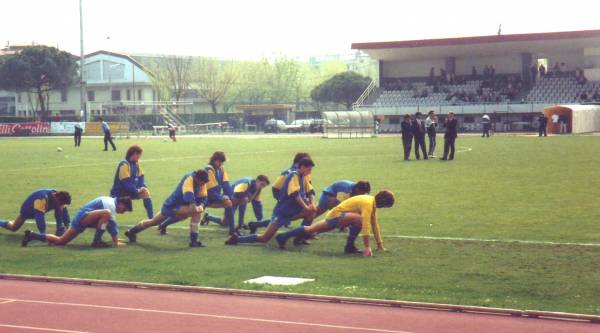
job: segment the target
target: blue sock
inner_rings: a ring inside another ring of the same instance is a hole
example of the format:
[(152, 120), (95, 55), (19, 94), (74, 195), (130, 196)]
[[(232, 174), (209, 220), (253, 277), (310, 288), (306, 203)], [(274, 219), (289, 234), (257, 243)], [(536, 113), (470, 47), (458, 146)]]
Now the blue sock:
[(199, 233), (198, 235), (198, 233), (190, 232), (190, 243), (196, 243), (198, 240)]
[(169, 217), (161, 223), (159, 227), (162, 229), (166, 229), (169, 226), (177, 222), (174, 217)]
[(286, 232), (279, 235), (280, 239), (282, 239), (286, 241), (290, 238), (293, 237), (301, 236), (305, 234), (305, 230), (303, 225), (299, 227)]
[(244, 219), (246, 207), (246, 205), (241, 205), (239, 206), (238, 219), (238, 226), (240, 226), (241, 227), (244, 223)]
[(267, 220), (256, 222), (256, 227), (258, 228), (263, 227), (267, 227), (269, 224), (271, 220), (269, 219)]
[(255, 234), (250, 235), (244, 236), (238, 238), (237, 241), (239, 243), (253, 243), (257, 242), (257, 237), (259, 237)]
[(46, 241), (46, 237), (45, 234), (35, 233), (37, 232), (31, 232), (29, 237), (34, 240), (38, 240), (39, 241), (44, 242)]
[(361, 230), (362, 229), (356, 226), (352, 225), (349, 228), (349, 234), (347, 240), (346, 246), (354, 246), (354, 243)]
[(207, 221), (219, 224), (220, 225), (221, 225), (222, 219), (218, 217), (207, 214), (206, 217)]
[(228, 207), (230, 208), (225, 208), (225, 217), (228, 222), (229, 230), (230, 234), (233, 234), (235, 230), (235, 223), (234, 216), (234, 212), (232, 207)]
[(100, 229), (96, 229), (96, 230), (93, 241), (95, 243), (100, 242), (102, 241), (102, 237), (105, 231)]
[(0, 227), (3, 228), (7, 228), (7, 226), (9, 222), (10, 221), (4, 220), (0, 220)]
[(69, 228), (70, 224), (70, 218), (69, 213), (67, 208), (65, 207), (63, 210), (62, 219), (64, 228)]
[(153, 212), (153, 204), (151, 198), (146, 198), (142, 200), (147, 213), (148, 219), (152, 219), (154, 215)]
[(304, 218), (301, 225), (304, 226), (310, 226), (312, 223), (312, 221), (305, 219)]

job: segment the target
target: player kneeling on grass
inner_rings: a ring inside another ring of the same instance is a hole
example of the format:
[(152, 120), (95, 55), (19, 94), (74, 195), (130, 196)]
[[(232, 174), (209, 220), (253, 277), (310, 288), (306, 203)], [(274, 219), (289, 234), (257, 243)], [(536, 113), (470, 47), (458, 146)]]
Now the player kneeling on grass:
[(331, 209), (337, 206), (342, 202), (351, 197), (358, 195), (370, 194), (370, 182), (362, 180), (357, 182), (342, 180), (334, 183), (323, 190), (317, 206), (316, 218)]
[(277, 236), (276, 238), (280, 248), (284, 250), (286, 241), (291, 237), (305, 237), (311, 234), (327, 232), (337, 228), (342, 229), (349, 226), (350, 231), (345, 248), (345, 253), (362, 253), (355, 247), (354, 242), (360, 232), (362, 232), (364, 245), (364, 256), (371, 257), (372, 253), (369, 242), (371, 231), (373, 231), (378, 246), (378, 250), (383, 251), (385, 250), (381, 236), (380, 227), (377, 221), (376, 212), (376, 208), (388, 208), (393, 206), (395, 199), (392, 192), (384, 190), (378, 193), (375, 197), (368, 195), (361, 195), (355, 196), (346, 200), (334, 208), (327, 214), (326, 219), (307, 227), (300, 227)]
[(53, 189), (42, 189), (34, 192), (29, 195), (21, 206), (19, 215), (11, 222), (4, 220), (0, 220), (0, 227), (15, 232), (22, 226), (27, 219), (35, 219), (38, 230), (42, 234), (46, 233), (46, 229), (45, 214), (53, 209), (56, 221), (56, 235), (59, 236), (63, 234), (66, 228), (68, 228), (70, 220), (68, 211), (66, 206), (71, 203), (71, 197), (68, 191), (57, 191)]
[(106, 229), (112, 237), (113, 242), (115, 246), (121, 246), (125, 244), (118, 238), (118, 229), (116, 221), (116, 214), (121, 214), (132, 211), (132, 203), (129, 197), (114, 198), (110, 197), (98, 197), (85, 205), (78, 211), (69, 228), (62, 236), (58, 237), (53, 235), (37, 233), (27, 230), (22, 241), (22, 246), (26, 246), (32, 240), (47, 242), (52, 245), (66, 245), (75, 238), (87, 228), (93, 228), (97, 230), (91, 247), (108, 247), (108, 244), (102, 242), (102, 235)]
[(224, 208), (224, 218), (212, 216), (207, 213), (204, 216), (201, 222), (202, 225), (212, 222), (216, 223), (222, 226), (228, 226), (230, 236), (236, 232), (235, 227), (233, 203), (231, 199), (232, 197), (232, 190), (230, 185), (228, 176), (223, 165), (227, 159), (224, 152), (218, 151), (213, 153), (205, 169), (208, 174), (208, 183), (206, 184), (208, 195), (207, 207), (214, 208)]
[[(311, 208), (308, 210), (304, 210), (291, 218), (291, 222), (302, 218), (302, 225), (310, 225), (314, 219), (316, 210), (315, 203), (315, 193), (312, 185), (311, 176), (309, 175), (303, 178), (303, 189), (304, 189), (307, 205)], [(299, 161), (305, 158), (311, 159), (310, 154), (303, 152), (298, 152), (295, 156), (291, 165), (290, 168), (284, 170), (275, 181), (272, 186), (272, 193), (275, 200), (279, 202), (281, 189), (290, 173), (298, 170), (298, 165)], [(267, 227), (271, 220), (264, 220), (262, 221), (248, 223), (250, 233), (254, 234), (258, 228)], [(304, 239), (303, 242), (307, 243)]]
[(291, 222), (293, 217), (302, 212), (313, 210), (312, 214), (314, 215), (315, 208), (311, 208), (307, 203), (308, 199), (304, 189), (304, 177), (309, 176), (312, 171), (314, 164), (311, 159), (305, 158), (298, 162), (298, 169), (291, 172), (287, 177), (280, 191), (280, 198), (273, 211), (273, 215), (270, 223), (262, 235), (253, 234), (240, 237), (235, 234), (230, 237), (225, 243), (227, 245), (235, 245), (239, 243), (252, 243), (259, 242), (266, 243), (272, 238), (280, 227), (288, 226)]
[(176, 189), (164, 203), (160, 212), (151, 219), (145, 220), (125, 232), (130, 242), (136, 242), (138, 233), (150, 227), (160, 225), (161, 234), (166, 234), (166, 227), (172, 224), (186, 219), (191, 217), (190, 232), (190, 247), (203, 247), (202, 243), (198, 239), (198, 227), (206, 202), (207, 195), (206, 186), (209, 179), (206, 171), (199, 170), (185, 175), (179, 183)]
[(127, 196), (133, 199), (142, 199), (148, 218), (150, 219), (154, 216), (153, 211), (153, 204), (150, 195), (150, 193), (145, 183), (145, 179), (143, 170), (139, 164), (139, 160), (144, 150), (138, 145), (132, 145), (127, 151), (125, 159), (120, 162), (115, 173), (113, 185), (109, 195), (112, 197), (122, 197)]

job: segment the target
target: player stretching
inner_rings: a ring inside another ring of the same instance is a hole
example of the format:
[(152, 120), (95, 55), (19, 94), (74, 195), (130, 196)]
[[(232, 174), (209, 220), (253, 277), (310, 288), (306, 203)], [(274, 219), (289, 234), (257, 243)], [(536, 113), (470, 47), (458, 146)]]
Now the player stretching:
[(285, 180), (279, 192), (280, 198), (275, 207), (273, 213), (270, 223), (262, 235), (251, 234), (251, 235), (239, 237), (235, 234), (226, 241), (225, 245), (235, 245), (239, 243), (252, 243), (259, 242), (266, 243), (272, 238), (280, 227), (287, 226), (291, 223), (293, 217), (298, 215), (303, 212), (307, 212), (311, 210), (307, 203), (307, 195), (304, 188), (304, 178), (310, 175), (315, 164), (311, 159), (305, 158), (299, 161), (297, 170), (291, 171)]
[(68, 191), (57, 191), (53, 189), (40, 189), (30, 194), (23, 203), (17, 216), (14, 221), (10, 222), (6, 220), (0, 220), (0, 227), (15, 232), (23, 225), (26, 220), (31, 219), (35, 219), (39, 233), (46, 233), (46, 227), (45, 214), (53, 209), (56, 222), (56, 235), (59, 236), (63, 234), (65, 230), (69, 225), (69, 214), (66, 206), (71, 203), (71, 197)]
[(203, 224), (208, 224), (209, 222), (213, 222), (223, 226), (228, 226), (230, 235), (235, 234), (235, 226), (233, 204), (232, 199), (232, 190), (230, 185), (228, 176), (223, 165), (227, 159), (224, 152), (218, 151), (213, 153), (208, 165), (204, 168), (208, 174), (208, 183), (206, 184), (208, 195), (207, 207), (214, 208), (224, 208), (224, 218), (219, 218), (206, 213), (201, 222)]
[(22, 241), (22, 246), (26, 246), (32, 240), (47, 242), (52, 245), (66, 245), (75, 238), (87, 228), (93, 228), (97, 230), (91, 247), (107, 247), (108, 245), (102, 241), (102, 235), (106, 229), (112, 237), (113, 242), (115, 246), (121, 246), (125, 244), (118, 238), (118, 228), (116, 222), (116, 214), (122, 214), (132, 210), (132, 206), (131, 199), (127, 197), (118, 198), (106, 197), (99, 197), (85, 204), (77, 213), (70, 226), (64, 234), (59, 237), (52, 235), (34, 232), (27, 230)]
[(357, 182), (342, 180), (334, 183), (323, 190), (317, 206), (316, 218), (317, 217), (340, 204), (342, 202), (351, 197), (358, 195), (369, 194), (370, 190), (370, 182), (362, 180)]
[(395, 199), (392, 192), (384, 190), (378, 193), (375, 197), (368, 195), (361, 195), (355, 196), (346, 200), (334, 208), (326, 215), (326, 219), (307, 227), (303, 226), (279, 235), (276, 238), (280, 248), (284, 250), (286, 241), (291, 237), (301, 237), (312, 234), (327, 232), (337, 228), (342, 229), (349, 226), (350, 231), (345, 248), (345, 253), (362, 253), (355, 247), (354, 242), (359, 233), (362, 231), (364, 247), (364, 256), (368, 257), (372, 256), (372, 252), (369, 241), (371, 231), (373, 231), (378, 246), (377, 251), (385, 251), (376, 214), (376, 208), (388, 208), (393, 206)]
[(165, 228), (169, 225), (186, 219), (191, 217), (190, 230), (190, 247), (203, 247), (202, 243), (198, 239), (198, 227), (206, 202), (207, 193), (206, 189), (206, 185), (209, 179), (207, 172), (203, 170), (197, 170), (184, 176), (181, 180), (172, 194), (164, 203), (160, 212), (151, 219), (142, 221), (132, 228), (125, 232), (130, 242), (136, 242), (138, 233), (150, 227), (160, 225)]
[(148, 218), (150, 219), (154, 216), (153, 211), (153, 204), (150, 195), (150, 193), (145, 183), (145, 179), (144, 172), (139, 163), (143, 150), (139, 145), (132, 145), (127, 151), (125, 159), (119, 163), (114, 176), (114, 180), (112, 188), (110, 192), (110, 197), (121, 197), (128, 196), (133, 199), (142, 199)]

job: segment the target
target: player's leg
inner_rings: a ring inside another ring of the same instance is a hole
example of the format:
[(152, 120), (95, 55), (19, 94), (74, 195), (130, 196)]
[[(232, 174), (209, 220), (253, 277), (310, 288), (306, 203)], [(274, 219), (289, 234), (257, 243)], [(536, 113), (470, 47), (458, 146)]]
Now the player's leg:
[(140, 187), (139, 198), (143, 199), (143, 203), (145, 210), (146, 210), (148, 219), (152, 219), (154, 215), (153, 206), (153, 205), (150, 192), (148, 188), (144, 187), (142, 187), (141, 189)]
[(167, 214), (163, 210), (151, 219), (144, 220), (140, 222), (136, 225), (125, 232), (125, 236), (129, 239), (130, 242), (136, 242), (138, 233), (143, 231), (150, 227), (159, 225), (173, 215)]
[[(233, 209), (233, 202), (228, 197), (224, 196), (221, 202), (217, 202), (208, 206), (211, 208), (224, 208), (224, 218), (222, 219), (220, 225), (229, 227), (229, 234), (231, 235), (235, 233), (235, 223)], [(210, 217), (205, 216), (206, 219), (210, 220)]]
[(190, 227), (190, 241), (189, 246), (192, 247), (203, 247), (204, 245), (198, 240), (199, 236), (198, 228), (200, 221), (201, 217), (201, 213), (194, 211), (191, 216)]
[(268, 226), (263, 234), (259, 235), (255, 234), (251, 234), (246, 236), (241, 236), (233, 235), (224, 243), (227, 245), (236, 245), (239, 243), (254, 243), (258, 242), (265, 243), (269, 241), (276, 233), (282, 224), (289, 223), (289, 221), (281, 221), (278, 222), (277, 218), (274, 218), (272, 222)]
[(20, 229), (20, 228), (24, 223), (26, 219), (21, 215), (20, 214), (11, 222), (7, 220), (0, 220), (0, 227), (4, 228), (10, 231), (15, 232)]

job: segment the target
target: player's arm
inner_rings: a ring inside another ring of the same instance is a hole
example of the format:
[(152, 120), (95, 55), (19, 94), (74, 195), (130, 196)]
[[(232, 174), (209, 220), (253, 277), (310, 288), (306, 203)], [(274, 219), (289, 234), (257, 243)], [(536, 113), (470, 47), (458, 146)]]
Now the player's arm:
[(223, 179), (222, 186), (224, 195), (226, 195), (230, 198), (233, 198), (233, 190), (229, 182), (229, 178), (227, 173), (224, 169), (223, 171)]
[(372, 215), (372, 227), (374, 236), (377, 243), (377, 250), (380, 251), (385, 251), (385, 250), (381, 234), (380, 226), (377, 219), (377, 215), (375, 211), (374, 211)]
[(118, 238), (118, 228), (116, 223), (114, 220), (110, 220), (106, 226), (106, 228), (108, 232), (111, 236), (113, 243), (116, 247), (124, 246), (125, 244), (123, 241)]
[(364, 256), (368, 257), (372, 256), (372, 250), (370, 246), (370, 237), (372, 229), (372, 222), (371, 220), (373, 216), (374, 210), (372, 205), (367, 205), (361, 209), (362, 226), (361, 233), (363, 234), (364, 252)]
[(288, 184), (288, 195), (289, 197), (293, 197), (294, 199), (302, 208), (305, 211), (310, 209), (300, 194), (300, 186), (299, 177), (297, 174), (293, 174)]

